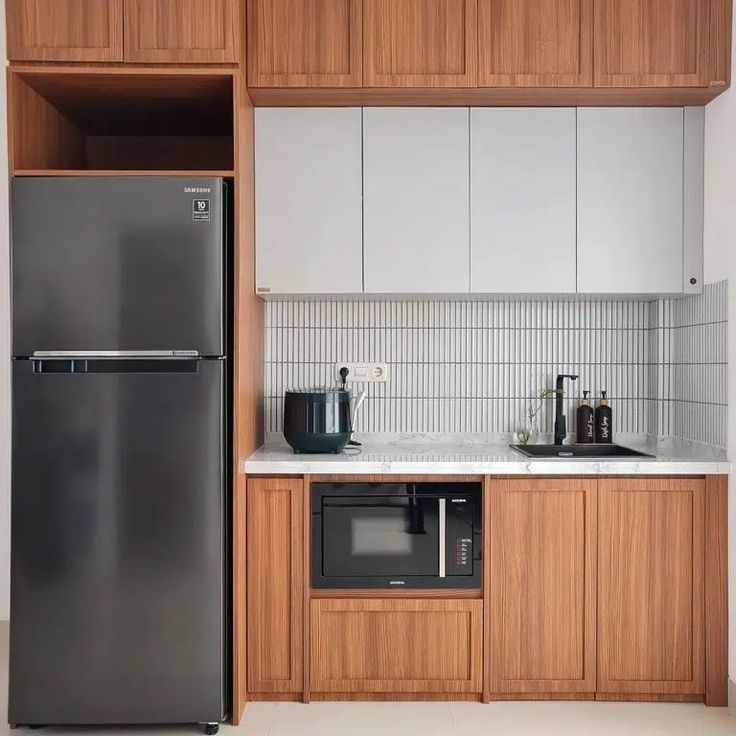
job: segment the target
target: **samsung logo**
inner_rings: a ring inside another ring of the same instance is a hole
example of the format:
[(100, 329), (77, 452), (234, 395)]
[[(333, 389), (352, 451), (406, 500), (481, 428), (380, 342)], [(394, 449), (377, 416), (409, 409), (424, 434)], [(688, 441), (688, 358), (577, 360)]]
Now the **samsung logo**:
[(211, 188), (207, 187), (185, 187), (184, 190), (185, 193), (211, 193)]
[(405, 585), (405, 581), (401, 580), (396, 580), (398, 581), (389, 581), (389, 584), (392, 585)]
[(466, 503), (467, 501), (467, 499), (451, 499), (451, 503)]

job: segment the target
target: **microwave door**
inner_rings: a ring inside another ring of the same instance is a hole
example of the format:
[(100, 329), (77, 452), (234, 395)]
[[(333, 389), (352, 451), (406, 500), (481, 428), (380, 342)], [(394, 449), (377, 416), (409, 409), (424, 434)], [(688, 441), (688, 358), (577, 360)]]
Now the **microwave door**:
[(331, 578), (398, 578), (412, 576), (437, 576), (441, 565), (440, 542), (440, 519), (438, 499), (425, 497), (383, 497), (342, 504), (342, 499), (331, 499), (324, 504), (322, 512), (322, 575)]

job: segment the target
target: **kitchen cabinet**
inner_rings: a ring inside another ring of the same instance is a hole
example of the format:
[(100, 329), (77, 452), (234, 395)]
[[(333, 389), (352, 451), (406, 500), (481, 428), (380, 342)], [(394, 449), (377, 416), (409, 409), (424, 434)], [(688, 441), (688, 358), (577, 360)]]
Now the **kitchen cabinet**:
[(471, 113), (471, 293), (574, 293), (576, 289), (576, 112), (574, 108), (472, 108)]
[(366, 293), (463, 293), (469, 290), (469, 112), (467, 108), (364, 108), (363, 115), (364, 244), (364, 280)]
[(303, 532), (304, 492), (302, 479), (276, 478), (252, 478), (247, 481), (247, 593), (247, 673), (249, 693), (292, 693), (301, 691), (303, 684), (303, 656), (304, 586), (308, 584), (303, 570), (304, 539)]
[(12, 61), (173, 63), (234, 63), (238, 61), (238, 44), (240, 17), (239, 0), (77, 0), (7, 0), (8, 54)]
[(599, 87), (706, 87), (710, 76), (708, 49), (709, 41), (709, 6), (712, 0), (595, 0), (595, 85)]
[(683, 186), (684, 176), (684, 108), (578, 108), (578, 145), (577, 208), (578, 240), (577, 291), (583, 293), (679, 293), (683, 292), (684, 214)]
[(311, 604), (310, 684), (313, 692), (330, 693), (479, 693), (482, 685), (482, 602), (478, 600), (442, 600), (401, 598), (377, 599), (312, 599)]
[(364, 87), (466, 87), (475, 85), (477, 32), (476, 21), (476, 0), (364, 0)]
[(489, 609), (484, 613), (489, 633), (487, 655), (490, 692), (494, 694), (571, 693), (594, 693), (596, 688), (596, 510), (597, 488), (595, 479), (562, 479), (536, 479), (490, 480), (488, 527), (485, 535), (490, 571)]
[(248, 24), (248, 84), (253, 87), (360, 87), (362, 79), (362, 0), (249, 0), (247, 4)]
[(107, 62), (123, 61), (123, 0), (6, 0), (8, 58), (12, 61)]
[(593, 85), (593, 12), (594, 0), (478, 0), (478, 87), (582, 87)]
[(704, 554), (704, 500), (705, 482), (701, 479), (678, 479), (619, 478), (599, 480), (598, 581), (598, 692), (606, 694), (702, 694), (704, 690), (703, 584)]
[(256, 221), (256, 289), (258, 293), (294, 293), (333, 294), (362, 292), (362, 111), (358, 108), (257, 108), (255, 114)]
[(241, 22), (238, 0), (139, 0), (125, 0), (126, 23), (125, 28), (126, 61), (148, 63), (235, 63), (238, 59), (238, 32)]

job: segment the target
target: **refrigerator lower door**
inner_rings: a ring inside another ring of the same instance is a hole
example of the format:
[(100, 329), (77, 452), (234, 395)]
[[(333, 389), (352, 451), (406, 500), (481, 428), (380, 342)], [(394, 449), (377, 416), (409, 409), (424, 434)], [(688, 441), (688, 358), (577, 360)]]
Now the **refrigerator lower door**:
[(15, 361), (13, 365), (12, 553), (9, 722), (15, 724), (122, 724), (220, 721), (225, 714), (225, 494), (226, 482), (225, 361)]

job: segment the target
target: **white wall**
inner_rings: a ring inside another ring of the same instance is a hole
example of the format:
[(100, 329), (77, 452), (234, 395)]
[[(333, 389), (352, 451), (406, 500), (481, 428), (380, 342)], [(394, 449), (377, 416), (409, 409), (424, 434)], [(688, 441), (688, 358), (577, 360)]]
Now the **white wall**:
[[(0, 72), (0, 619), (7, 619), (9, 615), (9, 565), (10, 543), (10, 359), (9, 280), (9, 238), (7, 156), (6, 76), (4, 67)], [(5, 3), (0, 3), (0, 59), (6, 59), (5, 44), (5, 24), (4, 11)]]
[[(729, 278), (729, 327), (728, 416), (729, 458), (736, 461), (736, 91), (733, 87), (706, 106), (705, 127), (705, 282), (712, 282)], [(732, 476), (729, 492), (729, 596), (730, 621), (729, 678), (736, 683), (736, 479)], [(734, 13), (734, 42), (732, 60), (732, 79), (736, 85), (736, 13)]]

